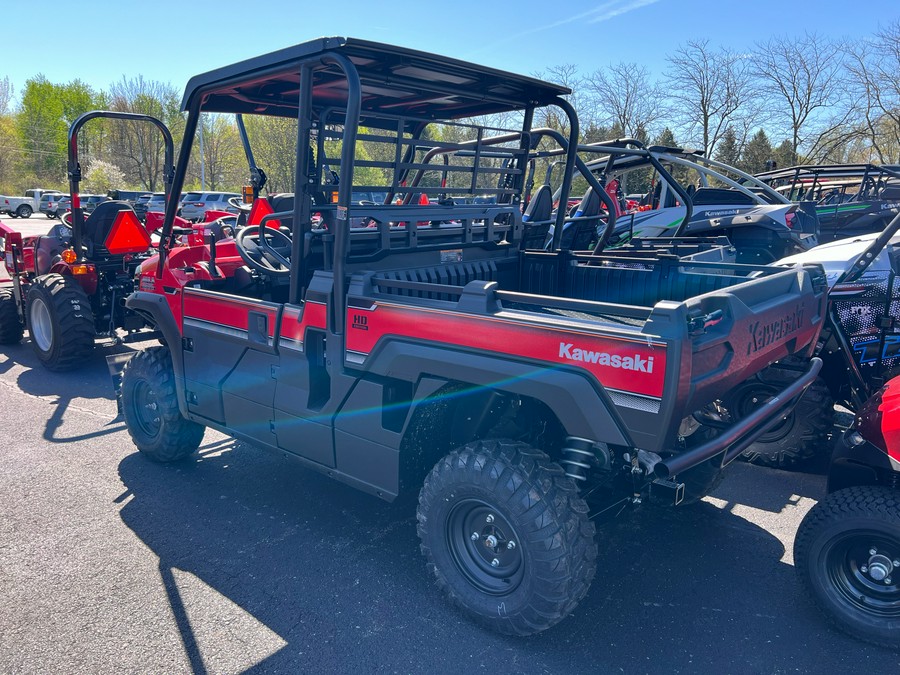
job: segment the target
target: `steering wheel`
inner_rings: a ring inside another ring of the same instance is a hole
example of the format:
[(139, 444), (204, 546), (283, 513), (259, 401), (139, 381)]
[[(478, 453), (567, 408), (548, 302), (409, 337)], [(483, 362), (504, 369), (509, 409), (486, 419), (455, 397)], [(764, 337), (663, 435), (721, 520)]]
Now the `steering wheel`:
[(236, 221), (238, 217), (231, 215), (221, 217), (212, 221), (202, 223), (204, 230), (208, 230), (214, 234), (217, 241), (221, 240), (228, 237), (233, 237), (237, 226)]
[(264, 227), (265, 247), (260, 240), (260, 227), (255, 225), (241, 228), (235, 237), (235, 243), (239, 254), (248, 267), (264, 274), (276, 276), (288, 276), (290, 272), (290, 261), (291, 239), (281, 231), (273, 228)]
[(242, 197), (231, 197), (226, 200), (229, 205), (237, 209), (241, 212), (249, 213), (252, 207), (252, 205), (244, 203)]

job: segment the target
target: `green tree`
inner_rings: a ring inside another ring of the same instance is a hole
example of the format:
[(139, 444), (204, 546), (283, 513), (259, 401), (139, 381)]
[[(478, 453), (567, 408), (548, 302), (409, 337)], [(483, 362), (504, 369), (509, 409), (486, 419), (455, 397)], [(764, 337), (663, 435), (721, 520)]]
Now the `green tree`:
[(751, 139), (747, 144), (742, 155), (739, 167), (748, 173), (755, 174), (766, 170), (766, 162), (773, 158), (773, 148), (764, 130), (760, 129)]
[(789, 139), (785, 139), (772, 151), (772, 158), (776, 163), (777, 168), (786, 168), (800, 163), (799, 158), (793, 151), (792, 144)]
[(20, 111), (16, 118), (16, 126), (23, 155), (22, 167), (24, 171), (33, 175), (37, 180), (58, 179), (63, 170), (65, 159), (67, 125), (64, 119), (64, 106), (57, 87), (41, 74), (34, 78), (27, 80), (23, 91)]
[(740, 162), (740, 150), (736, 133), (732, 127), (728, 127), (725, 131), (717, 147), (714, 155), (714, 159), (725, 164), (737, 167)]

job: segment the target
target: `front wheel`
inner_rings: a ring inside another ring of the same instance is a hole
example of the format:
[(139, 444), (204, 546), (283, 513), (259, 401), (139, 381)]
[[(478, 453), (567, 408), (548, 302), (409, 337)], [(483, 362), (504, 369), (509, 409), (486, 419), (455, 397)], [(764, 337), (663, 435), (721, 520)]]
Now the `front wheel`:
[(522, 443), (499, 440), (473, 442), (448, 454), (433, 468), (421, 489), (417, 517), (421, 549), (438, 584), (452, 603), (486, 626), (504, 634), (527, 635), (547, 629), (566, 617), (586, 594), (595, 573), (597, 550), (594, 525), (588, 518), (588, 506), (579, 495), (573, 481), (542, 452)]
[(837, 491), (812, 508), (801, 523), (794, 544), (794, 555), (796, 571), (803, 586), (826, 617), (840, 629), (861, 640), (890, 648), (900, 648), (900, 496), (895, 489), (877, 486), (860, 486)]
[(29, 331), (33, 348), (40, 362), (50, 370), (60, 371), (67, 370), (83, 365), (93, 348), (95, 336), (94, 320), (89, 298), (78, 282), (73, 277), (56, 274), (48, 274), (35, 279), (28, 292), (26, 305)]
[(169, 350), (164, 347), (150, 347), (138, 353), (127, 362), (122, 374), (122, 405), (128, 432), (139, 451), (154, 461), (166, 463), (186, 459), (200, 446), (206, 427), (182, 417), (178, 405), (174, 371)]

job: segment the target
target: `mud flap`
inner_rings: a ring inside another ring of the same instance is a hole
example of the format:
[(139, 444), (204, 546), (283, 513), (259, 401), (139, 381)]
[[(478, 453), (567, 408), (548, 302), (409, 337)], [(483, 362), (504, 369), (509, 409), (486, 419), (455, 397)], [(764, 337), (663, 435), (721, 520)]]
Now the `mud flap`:
[(123, 414), (122, 399), (122, 373), (125, 366), (130, 359), (134, 356), (134, 352), (128, 352), (116, 354), (106, 356), (107, 365), (112, 381), (116, 400), (118, 417)]

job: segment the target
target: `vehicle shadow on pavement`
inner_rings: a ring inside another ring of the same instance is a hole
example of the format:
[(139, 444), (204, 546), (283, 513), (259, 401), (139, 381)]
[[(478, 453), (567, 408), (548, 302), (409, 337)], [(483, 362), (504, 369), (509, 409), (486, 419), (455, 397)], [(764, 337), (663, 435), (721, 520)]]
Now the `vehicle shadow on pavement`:
[(52, 400), (53, 412), (45, 423), (43, 438), (49, 442), (62, 443), (93, 438), (123, 430), (124, 425), (115, 420), (92, 432), (64, 435), (62, 431), (67, 410), (74, 404), (86, 409), (96, 409), (94, 402), (106, 400), (114, 404), (115, 394), (105, 361), (107, 354), (134, 352), (133, 347), (99, 343), (82, 366), (77, 370), (62, 372), (49, 371), (40, 364), (26, 338), (20, 344), (4, 346), (0, 366), (0, 376), (21, 368), (15, 377), (17, 386), (22, 392), (33, 396)]
[[(724, 667), (729, 672), (823, 671), (854, 663), (865, 651), (868, 661), (896, 667), (895, 657), (831, 632), (803, 596), (781, 539), (794, 533), (773, 534), (785, 518), (769, 523), (783, 497), (743, 504), (744, 496), (764, 491), (776, 472), (744, 466), (716, 492), (716, 499), (683, 509), (646, 508), (599, 527), (600, 556), (594, 585), (574, 613), (553, 629), (528, 639), (507, 638), (482, 629), (447, 605), (429, 577), (419, 553), (413, 506), (387, 504), (324, 477), (278, 455), (228, 440), (202, 447), (198, 460), (177, 465), (156, 465), (134, 452), (119, 463), (119, 475), (127, 490), (119, 499), (123, 521), (157, 557), (163, 586), (192, 671), (307, 672), (311, 670), (377, 672), (455, 672), (498, 667), (505, 672), (705, 672)], [(803, 510), (786, 499), (782, 509), (796, 509), (791, 526)], [(785, 488), (797, 482), (786, 473)], [(217, 602), (232, 608), (213, 612)]]

